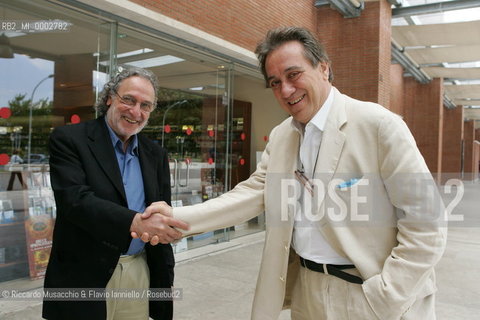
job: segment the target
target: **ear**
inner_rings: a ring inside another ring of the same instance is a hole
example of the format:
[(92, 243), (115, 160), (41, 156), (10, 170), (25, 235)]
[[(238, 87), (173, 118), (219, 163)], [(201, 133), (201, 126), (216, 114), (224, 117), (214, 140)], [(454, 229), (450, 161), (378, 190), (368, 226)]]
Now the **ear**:
[(110, 106), (112, 102), (112, 100), (111, 96), (109, 96), (106, 102), (106, 106)]
[(330, 70), (329, 65), (327, 62), (319, 62), (319, 63), (318, 67), (321, 73), (323, 78), (328, 81), (329, 77)]

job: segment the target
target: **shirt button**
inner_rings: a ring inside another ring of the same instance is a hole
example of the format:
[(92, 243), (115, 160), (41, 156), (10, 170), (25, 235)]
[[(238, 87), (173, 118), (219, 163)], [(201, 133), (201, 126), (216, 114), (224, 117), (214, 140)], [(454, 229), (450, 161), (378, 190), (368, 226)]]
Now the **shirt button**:
[(283, 282), (285, 282), (285, 278), (284, 277), (280, 277), (280, 280)]
[(289, 246), (288, 245), (284, 245), (286, 246), (284, 247), (286, 251), (289, 251)]

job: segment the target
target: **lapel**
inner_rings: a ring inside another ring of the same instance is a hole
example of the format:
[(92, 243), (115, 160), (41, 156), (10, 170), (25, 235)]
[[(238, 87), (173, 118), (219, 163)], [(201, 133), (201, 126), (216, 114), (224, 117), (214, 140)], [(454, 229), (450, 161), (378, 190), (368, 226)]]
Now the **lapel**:
[[(299, 165), (300, 160), (299, 157), (299, 152), (301, 136), (299, 132), (293, 129), (291, 121), (293, 121), (292, 116), (290, 121), (287, 126), (288, 130), (287, 134), (284, 137), (283, 135), (281, 144), (283, 147), (282, 154), (287, 155), (291, 154), (295, 156), (283, 156), (284, 162), (282, 163), (283, 169), (278, 171), (287, 173), (287, 178), (292, 179), (296, 179), (294, 173), (300, 166)], [(293, 230), (293, 226), (295, 217), (295, 211), (290, 209), (287, 211), (289, 217), (288, 221), (289, 225), (289, 230), (290, 234)], [(291, 152), (294, 150), (296, 152)], [(291, 234), (288, 235), (291, 237)]]
[(324, 183), (326, 190), (336, 170), (346, 138), (345, 134), (342, 130), (342, 128), (347, 121), (345, 106), (345, 99), (341, 93), (336, 88), (332, 87), (334, 91), (334, 98), (332, 107), (327, 118), (317, 162), (317, 167), (314, 174)]
[(87, 142), (94, 158), (105, 173), (117, 191), (122, 195), (123, 199), (127, 202), (124, 188), (123, 187), (123, 183), (115, 153), (105, 122), (104, 117), (101, 117), (88, 123), (87, 130), (88, 142)]
[(147, 143), (147, 138), (143, 137), (142, 135), (138, 134), (138, 146), (140, 165), (142, 170), (142, 174), (144, 187), (145, 197), (145, 201), (147, 205), (151, 203), (155, 199), (155, 195), (160, 191), (157, 190), (159, 181), (157, 181), (158, 173), (157, 175), (156, 169), (159, 166), (157, 164), (160, 160), (157, 154), (154, 153), (151, 144)]

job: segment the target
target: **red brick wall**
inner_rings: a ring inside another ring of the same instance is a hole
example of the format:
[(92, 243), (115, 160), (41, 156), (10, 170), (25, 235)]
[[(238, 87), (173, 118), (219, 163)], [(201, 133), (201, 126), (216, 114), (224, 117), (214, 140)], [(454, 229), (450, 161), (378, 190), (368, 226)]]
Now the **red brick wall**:
[(213, 35), (253, 51), (257, 43), (264, 37), (267, 30), (276, 27), (290, 25), (302, 26), (314, 31), (316, 23), (316, 9), (313, 1), (308, 1), (246, 0), (239, 1), (230, 0), (129, 0), (138, 4)]
[(390, 4), (384, 0), (377, 2), (365, 2), (365, 9), (359, 18), (346, 19), (336, 11), (325, 6), (318, 9), (318, 25), (317, 29), (318, 35), (325, 46), (332, 62), (333, 72), (335, 76), (334, 85), (341, 91), (355, 98), (362, 100), (377, 102), (388, 108), (390, 96), (391, 35), (391, 13)]
[(345, 19), (336, 11), (326, 6), (316, 9), (313, 1), (264, 0), (260, 1), (250, 0), (237, 1), (229, 0), (179, 0), (175, 1), (147, 0), (129, 0), (135, 3), (197, 28), (250, 50), (254, 49), (258, 41), (262, 39), (268, 29), (284, 25), (292, 25), (301, 26), (317, 32), (320, 39), (324, 41), (333, 64), (333, 69), (337, 80), (333, 82), (340, 90), (358, 99), (377, 102), (388, 107), (390, 98), (391, 21), (390, 4), (385, 0), (377, 2), (366, 2), (366, 7), (359, 18)]
[(424, 158), (429, 168), (432, 173), (440, 173), (442, 165), (442, 143), (443, 121), (443, 80), (438, 78), (433, 79), (429, 84), (420, 84), (411, 77), (405, 78), (405, 106), (404, 110), (405, 116), (404, 118), (411, 131)]
[(474, 162), (475, 155), (474, 146), (475, 132), (474, 125), (474, 121), (470, 120), (464, 122), (464, 179), (469, 180), (474, 179), (474, 174), (476, 171), (476, 165)]
[(479, 176), (480, 168), (480, 142), (476, 140), (475, 142), (474, 140), (474, 166), (473, 171), (474, 169), (473, 176), (475, 180), (480, 178)]
[(389, 109), (393, 112), (403, 117), (404, 115), (404, 79), (403, 75), (404, 71), (402, 66), (398, 64), (392, 64), (390, 68), (390, 79), (391, 84), (390, 93), (390, 105)]
[(452, 177), (457, 179), (461, 178), (461, 174), (462, 142), (462, 136), (464, 120), (463, 119), (463, 106), (458, 106), (454, 109), (444, 109), (443, 122), (443, 134), (442, 157), (442, 172), (445, 173), (443, 183)]

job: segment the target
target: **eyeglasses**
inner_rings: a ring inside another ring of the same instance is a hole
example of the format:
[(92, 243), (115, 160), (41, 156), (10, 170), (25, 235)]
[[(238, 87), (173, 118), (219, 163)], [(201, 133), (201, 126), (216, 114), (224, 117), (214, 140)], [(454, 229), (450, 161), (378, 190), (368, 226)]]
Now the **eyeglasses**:
[[(136, 106), (138, 102), (134, 97), (126, 95), (127, 96), (121, 96), (114, 90), (112, 90), (114, 94), (118, 97), (121, 103), (129, 108), (132, 108)], [(153, 103), (144, 101), (140, 103), (140, 107), (141, 111), (145, 113), (149, 113), (153, 111), (155, 109), (155, 105)]]
[(311, 195), (312, 197), (314, 194), (314, 184), (307, 178), (302, 170), (295, 170), (295, 172), (294, 172), (296, 177), (305, 188)]

